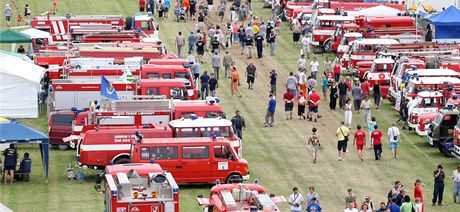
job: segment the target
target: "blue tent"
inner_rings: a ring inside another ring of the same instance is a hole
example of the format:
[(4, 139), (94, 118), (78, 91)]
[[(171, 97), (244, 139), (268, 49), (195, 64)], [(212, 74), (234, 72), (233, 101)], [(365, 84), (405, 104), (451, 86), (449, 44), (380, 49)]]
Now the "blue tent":
[(435, 39), (453, 39), (460, 38), (460, 10), (459, 10), (454, 6), (450, 6), (450, 7), (446, 9), (442, 12), (430, 18), (430, 22), (435, 26)]
[(36, 143), (40, 145), (41, 156), (45, 175), (45, 180), (47, 183), (48, 176), (49, 154), (49, 145), (48, 136), (43, 133), (36, 130), (23, 125), (15, 121), (9, 122), (0, 122), (0, 143), (6, 143), (23, 144)]

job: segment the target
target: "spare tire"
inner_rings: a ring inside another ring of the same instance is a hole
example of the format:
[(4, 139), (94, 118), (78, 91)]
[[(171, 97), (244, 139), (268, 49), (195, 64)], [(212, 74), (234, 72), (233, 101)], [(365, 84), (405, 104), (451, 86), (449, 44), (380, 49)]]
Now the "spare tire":
[(123, 29), (127, 30), (131, 30), (132, 28), (132, 17), (126, 17), (125, 22), (125, 28)]

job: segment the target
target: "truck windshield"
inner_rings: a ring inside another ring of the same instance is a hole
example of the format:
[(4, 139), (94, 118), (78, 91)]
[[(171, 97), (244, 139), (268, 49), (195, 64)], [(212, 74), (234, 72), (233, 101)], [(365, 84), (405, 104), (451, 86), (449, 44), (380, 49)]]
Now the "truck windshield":
[(52, 126), (71, 126), (74, 116), (73, 114), (54, 114), (51, 119), (52, 121)]
[(434, 123), (439, 125), (442, 121), (443, 120), (444, 114), (442, 113), (437, 113), (433, 121)]

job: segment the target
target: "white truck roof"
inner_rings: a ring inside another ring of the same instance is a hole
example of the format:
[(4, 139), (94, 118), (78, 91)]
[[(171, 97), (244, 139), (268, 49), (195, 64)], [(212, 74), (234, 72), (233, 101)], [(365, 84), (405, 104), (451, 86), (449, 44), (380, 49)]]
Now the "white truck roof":
[(370, 38), (372, 39), (368, 39), (356, 40), (355, 43), (359, 45), (388, 45), (399, 44), (399, 42), (397, 40), (393, 39), (384, 39)]
[(355, 19), (355, 17), (353, 16), (349, 16), (333, 15), (321, 15), (323, 16), (319, 16), (316, 18), (320, 21), (354, 21)]
[(172, 128), (182, 128), (201, 127), (223, 127), (232, 126), (232, 124), (230, 120), (219, 118), (200, 118), (196, 119), (181, 119), (170, 121), (169, 124)]
[(396, 62), (392, 59), (390, 58), (389, 58), (378, 58), (374, 60), (373, 63), (378, 64), (391, 64)]
[(459, 78), (449, 77), (427, 77), (425, 78), (419, 78), (418, 80), (415, 78), (410, 80), (411, 83), (416, 84), (442, 84), (446, 82), (449, 83), (456, 84), (460, 84), (460, 80)]
[(417, 95), (422, 98), (440, 97), (442, 97), (443, 96), (441, 92), (437, 91), (422, 91), (423, 92), (419, 92)]
[(444, 76), (449, 77), (456, 76), (460, 76), (460, 73), (450, 69), (419, 69), (415, 70), (411, 70), (406, 72), (410, 75), (416, 75), (426, 77), (434, 76), (432, 77), (439, 76)]

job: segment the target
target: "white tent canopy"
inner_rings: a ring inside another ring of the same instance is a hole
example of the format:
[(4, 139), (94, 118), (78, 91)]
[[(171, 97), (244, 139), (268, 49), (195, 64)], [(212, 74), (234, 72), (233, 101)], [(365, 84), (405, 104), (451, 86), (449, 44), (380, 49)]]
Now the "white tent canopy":
[(28, 35), (33, 39), (46, 38), (51, 39), (51, 34), (47, 32), (33, 28), (29, 28), (20, 32)]
[(368, 8), (357, 11), (355, 12), (357, 13), (352, 15), (361, 16), (370, 16), (374, 17), (393, 16), (397, 16), (402, 14), (403, 12), (397, 9), (392, 8), (387, 6), (382, 5), (378, 5), (378, 6)]
[(40, 83), (46, 71), (44, 68), (12, 56), (0, 57), (0, 117), (19, 118), (38, 118), (38, 97), (40, 90)]

